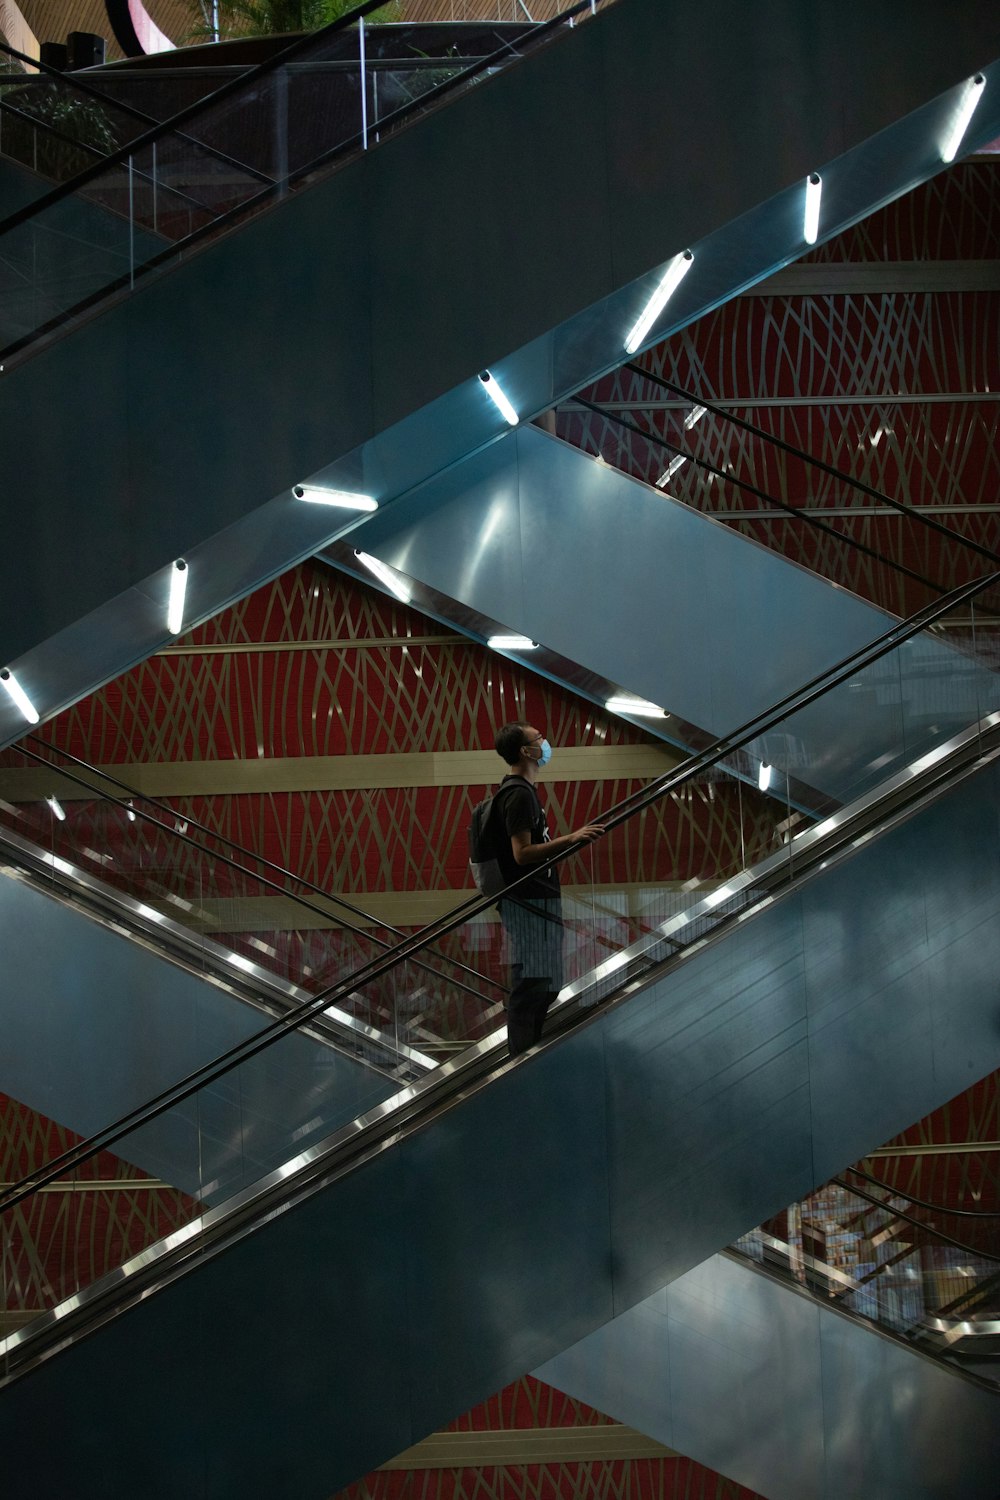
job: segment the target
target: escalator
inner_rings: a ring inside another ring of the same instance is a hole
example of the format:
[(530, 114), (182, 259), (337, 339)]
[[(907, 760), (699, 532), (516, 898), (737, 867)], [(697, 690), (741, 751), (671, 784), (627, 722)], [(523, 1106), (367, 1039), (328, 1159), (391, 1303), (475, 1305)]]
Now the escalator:
[(538, 1377), (602, 1409), (769, 1497), (878, 1494), (883, 1500), (993, 1496), (1000, 1454), (997, 1421), (1000, 1392), (997, 1323), (1000, 1264), (997, 1216), (914, 1202), (855, 1168), (759, 1228), (544, 1366)]
[[(978, 67), (987, 81), (963, 150), (1000, 132), (991, 61), (1000, 51), (996, 20), (976, 6), (946, 19), (930, 8), (904, 20), (890, 3), (864, 10), (864, 32), (878, 44), (859, 49), (852, 12), (807, 16), (788, 0), (763, 30), (735, 3), (676, 22), (653, 0), (622, 0), (526, 31), (514, 67), (487, 58), (387, 116), (366, 119), (361, 139), (332, 145), (333, 166), (273, 156), (289, 121), (281, 103), (296, 71), (321, 58), (329, 32), (125, 147), (85, 183), (89, 199), (62, 190), (0, 225), (0, 255), (23, 277), (22, 302), (39, 304), (36, 327), (6, 345), (0, 429), (10, 491), (26, 498), (10, 521), (2, 616), (5, 664), (45, 718), (165, 641), (177, 560), (188, 586), (179, 622), (189, 626), (335, 538), (367, 530), (361, 499), (385, 507), (507, 430), (478, 375), (487, 367), (525, 418), (621, 362), (623, 341), (675, 255), (694, 246), (695, 266), (644, 340), (650, 342), (802, 253), (801, 183), (818, 164), (828, 188), (823, 238), (941, 167), (941, 146)], [(80, 203), (99, 195), (131, 206), (117, 246), (128, 271), (89, 285), (91, 249), (74, 218)], [(156, 275), (136, 236), (152, 224), (159, 190), (202, 193), (197, 208), (175, 216), (176, 245)], [(243, 106), (269, 153), (266, 167), (247, 158), (239, 200), (216, 157)], [(68, 548), (65, 540), (82, 512), (99, 545)], [(691, 178), (691, 142), (725, 169)], [(4, 699), (0, 732), (9, 741), (24, 727), (19, 711)], [(739, 38), (726, 69), (718, 65), (719, 27)], [(545, 171), (523, 171), (544, 138)], [(771, 36), (784, 34), (779, 86)], [(702, 81), (664, 94), (664, 77)], [(769, 80), (758, 96), (744, 86), (754, 75)], [(595, 200), (607, 233), (591, 233)], [(891, 78), (876, 60), (894, 55)], [(789, 110), (775, 110), (776, 84)]]
[[(469, 1049), (215, 1210), (192, 1200), (189, 1223), (4, 1341), (0, 1425), (15, 1473), (41, 1494), (130, 1494), (141, 1464), (145, 1493), (326, 1495), (669, 1283), (1000, 1063), (995, 998), (1000, 902), (995, 813), (1000, 782), (1000, 703), (987, 698), (968, 634), (965, 674), (953, 672), (955, 695), (968, 688), (966, 732), (954, 737), (907, 713), (912, 639), (956, 611), (996, 621), (992, 580), (951, 597), (608, 814), (609, 836), (590, 849), (590, 895), (577, 883), (565, 911), (568, 975), (545, 1046), (511, 1064), (500, 1032), (470, 1037)], [(884, 685), (884, 663), (892, 662), (902, 732), (879, 785), (799, 836), (746, 843), (746, 869), (707, 893), (658, 885), (616, 893), (602, 861), (626, 859), (662, 801), (710, 775), (743, 777), (745, 747), (763, 732), (795, 732), (796, 718), (822, 692), (838, 695), (856, 730), (859, 787), (870, 781), (866, 729), (881, 722), (875, 695), (857, 691), (871, 673)], [(131, 1159), (134, 1140), (159, 1119), (198, 1138), (198, 1097), (225, 1078), (237, 1093), (241, 1069), (284, 1043), (290, 1025), (280, 1019), (237, 1054), (192, 1076), (3, 1197), (5, 1288), (13, 1292), (23, 1216), (42, 1191), (73, 1180), (100, 1149)], [(304, 1005), (298, 1021), (390, 978), (405, 997), (413, 964), (438, 951), (490, 956), (485, 903), (475, 901)], [(16, 1437), (46, 1422), (46, 1442), (20, 1457)], [(166, 1424), (177, 1437), (148, 1465), (149, 1444)]]

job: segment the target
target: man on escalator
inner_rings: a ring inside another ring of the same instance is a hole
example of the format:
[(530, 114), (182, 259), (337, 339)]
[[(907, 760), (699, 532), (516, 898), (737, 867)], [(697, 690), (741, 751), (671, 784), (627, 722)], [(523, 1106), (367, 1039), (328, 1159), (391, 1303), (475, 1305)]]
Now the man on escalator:
[(547, 1011), (563, 985), (563, 930), (558, 866), (544, 867), (545, 861), (561, 849), (579, 843), (591, 843), (605, 832), (603, 826), (590, 824), (551, 840), (545, 813), (535, 786), (541, 769), (549, 763), (552, 753), (548, 739), (530, 723), (508, 723), (496, 733), (496, 750), (509, 768), (497, 792), (494, 805), (498, 831), (497, 856), (505, 884), (516, 881), (534, 868), (535, 873), (512, 895), (499, 900), (500, 915), (510, 944), (511, 989), (507, 1007), (509, 1050), (514, 1057), (538, 1042)]

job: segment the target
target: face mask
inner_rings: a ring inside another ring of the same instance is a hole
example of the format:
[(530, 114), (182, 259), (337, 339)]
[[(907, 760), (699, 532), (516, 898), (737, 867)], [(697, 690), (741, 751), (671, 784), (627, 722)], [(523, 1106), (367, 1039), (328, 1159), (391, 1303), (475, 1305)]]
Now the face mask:
[(551, 761), (552, 755), (552, 748), (547, 738), (543, 738), (540, 745), (540, 757), (538, 763), (541, 768), (545, 766)]

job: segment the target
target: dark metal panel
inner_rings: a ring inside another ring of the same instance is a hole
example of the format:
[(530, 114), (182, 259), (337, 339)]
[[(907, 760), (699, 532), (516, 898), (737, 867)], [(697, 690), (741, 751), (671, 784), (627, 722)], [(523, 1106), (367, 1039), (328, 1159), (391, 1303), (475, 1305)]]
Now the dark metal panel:
[(507, 1075), (502, 1088), (489, 1088), (407, 1144), (406, 1194), (400, 1204), (401, 1229), (408, 1241), (408, 1334), (412, 1384), (410, 1396), (414, 1438), (434, 1429), (538, 1363), (543, 1348), (553, 1352), (566, 1346), (581, 1325), (602, 1323), (613, 1314), (608, 1265), (612, 1259), (606, 1143), (608, 1125), (604, 1086), (604, 1046), (600, 1028), (590, 1028), (551, 1068), (517, 1067)]
[[(86, 1137), (267, 1025), (268, 1015), (14, 878), (0, 881), (0, 923), (5, 961), (0, 990), (3, 1042), (0, 1052), (0, 1090)], [(290, 1132), (309, 1123), (309, 1138), (316, 1140), (387, 1095), (394, 1087), (382, 1076), (306, 1036), (293, 1036), (279, 1049), (260, 1056), (121, 1143), (123, 1158), (208, 1202), (219, 1202), (287, 1159)]]
[(995, 1500), (1000, 1458), (1000, 1395), (725, 1256), (715, 1256), (535, 1372), (540, 1378), (774, 1500), (840, 1500), (846, 1496), (878, 1496), (880, 1500)]
[[(380, 148), (379, 193), (373, 203), (372, 238), (378, 294), (372, 304), (373, 381), (378, 430), (389, 427), (426, 402), (432, 369), (438, 395), (610, 293), (618, 283), (610, 251), (614, 213), (607, 150), (606, 118), (619, 104), (604, 98), (604, 49), (617, 46), (618, 22), (605, 29), (592, 20), (510, 72), (477, 85), (474, 99), (459, 101), (460, 114), (443, 108), (418, 125), (423, 162), (448, 164), (429, 198), (427, 171), (415, 171), (413, 142), (401, 135)], [(433, 267), (442, 254), (450, 263), (444, 275)], [(653, 30), (662, 24), (658, 15), (646, 21)]]
[(703, 1259), (706, 1242), (722, 1244), (739, 1232), (726, 1226), (757, 1223), (793, 1198), (785, 1184), (814, 1182), (810, 1128), (810, 1098), (801, 921), (798, 898), (788, 900), (695, 958), (666, 985), (651, 989), (605, 1019), (611, 1127), (608, 1146), (612, 1201), (615, 1307), (619, 1312)]
[(1000, 1469), (1000, 1394), (981, 1388), (893, 1342), (820, 1308), (824, 1457), (822, 1493), (826, 1498), (858, 1493), (884, 1496), (886, 1500), (995, 1500)]
[[(996, 962), (993, 928), (1000, 905), (997, 808), (1000, 785), (994, 768), (979, 774), (976, 796), (956, 795), (933, 805), (880, 843), (878, 860), (850, 862), (802, 891), (803, 930), (808, 962), (806, 982), (816, 1182), (823, 1182), (878, 1142), (887, 1139), (989, 1071), (981, 1064), (996, 1048)], [(855, 1108), (845, 1115), (845, 1089)]]
[[(392, 1153), (381, 1155), (366, 1174), (341, 1183), (335, 1213), (323, 1198), (279, 1218), (280, 1234), (253, 1237), (142, 1309), (141, 1332), (130, 1318), (114, 1320), (95, 1338), (83, 1342), (70, 1361), (61, 1357), (0, 1397), (0, 1430), (4, 1432), (8, 1480), (43, 1500), (71, 1494), (75, 1500), (108, 1500), (114, 1493), (157, 1500), (221, 1500), (225, 1496), (267, 1495), (270, 1500), (319, 1500), (413, 1442), (406, 1347), (408, 1234), (399, 1209), (407, 1164)], [(37, 1403), (71, 1376), (64, 1421), (54, 1423)]]

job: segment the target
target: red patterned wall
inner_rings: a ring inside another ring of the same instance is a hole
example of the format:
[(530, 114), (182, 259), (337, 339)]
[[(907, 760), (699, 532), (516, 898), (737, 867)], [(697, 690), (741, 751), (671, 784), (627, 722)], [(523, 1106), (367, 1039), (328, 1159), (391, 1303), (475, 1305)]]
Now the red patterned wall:
[[(680, 1457), (494, 1467), (375, 1472), (340, 1492), (332, 1500), (765, 1500), (762, 1496), (686, 1458)], [(610, 1418), (528, 1374), (450, 1424), (446, 1431), (469, 1432), (580, 1428), (608, 1425)]]
[[(1000, 294), (981, 290), (862, 290), (749, 296), (728, 303), (642, 356), (641, 368), (707, 400), (723, 400), (732, 414), (891, 498), (932, 512), (951, 531), (1000, 552), (1000, 399)], [(677, 398), (640, 374), (623, 368), (583, 394), (595, 403), (632, 403), (623, 414), (639, 432), (593, 413), (564, 411), (559, 415), (559, 434), (652, 484), (662, 475), (673, 453), (650, 439), (664, 439), (693, 460), (680, 467), (664, 488), (677, 499), (731, 521), (744, 533), (894, 611), (909, 614), (935, 594), (840, 539), (845, 536), (948, 589), (989, 567), (971, 550), (897, 514), (874, 514), (872, 497), (710, 412), (690, 431), (682, 425), (688, 409), (651, 405)], [(912, 262), (961, 262), (995, 258), (1000, 220), (1000, 172), (993, 162), (960, 165), (807, 256), (804, 265)], [(826, 511), (825, 533), (795, 517), (774, 516), (774, 502)]]
[[(195, 1217), (199, 1209), (195, 1200), (170, 1186), (156, 1185), (149, 1175), (110, 1153), (104, 1152), (82, 1166), (58, 1188), (45, 1190), (3, 1216), (0, 1238), (0, 1328), (20, 1321), (22, 1315), (48, 1309)], [(76, 1134), (0, 1092), (0, 1182), (17, 1182), (81, 1140)]]

